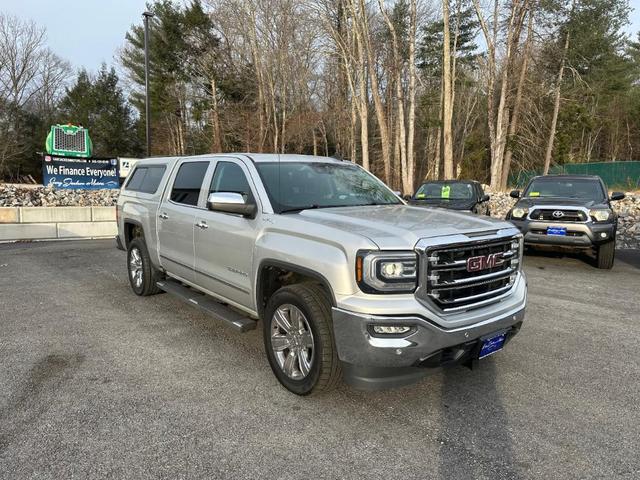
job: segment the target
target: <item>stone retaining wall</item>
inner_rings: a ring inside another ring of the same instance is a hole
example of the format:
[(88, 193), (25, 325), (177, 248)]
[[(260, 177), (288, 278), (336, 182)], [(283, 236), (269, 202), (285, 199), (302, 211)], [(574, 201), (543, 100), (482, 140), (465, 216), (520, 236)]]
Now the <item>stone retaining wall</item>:
[(35, 240), (77, 239), (112, 238), (117, 234), (116, 214), (115, 207), (99, 206), (87, 207), (0, 207), (0, 241)]

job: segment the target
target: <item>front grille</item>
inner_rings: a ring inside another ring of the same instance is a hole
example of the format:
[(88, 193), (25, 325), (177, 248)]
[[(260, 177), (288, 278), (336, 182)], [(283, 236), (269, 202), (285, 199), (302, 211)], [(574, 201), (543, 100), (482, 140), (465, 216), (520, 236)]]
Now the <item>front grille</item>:
[(426, 251), (426, 275), (425, 282), (427, 295), (439, 307), (445, 311), (453, 311), (473, 308), (492, 303), (512, 288), (519, 268), (520, 256), (520, 240), (515, 237), (494, 241), (488, 241), (453, 247), (435, 247)]
[(587, 221), (587, 216), (585, 212), (578, 210), (554, 209), (536, 209), (531, 212), (530, 217), (531, 220), (537, 220), (553, 222), (583, 222)]
[[(570, 237), (581, 237), (587, 235), (583, 232), (571, 231), (566, 231), (566, 232), (565, 236)], [(534, 234), (543, 235), (547, 235), (547, 230), (545, 229), (530, 229), (530, 232)]]

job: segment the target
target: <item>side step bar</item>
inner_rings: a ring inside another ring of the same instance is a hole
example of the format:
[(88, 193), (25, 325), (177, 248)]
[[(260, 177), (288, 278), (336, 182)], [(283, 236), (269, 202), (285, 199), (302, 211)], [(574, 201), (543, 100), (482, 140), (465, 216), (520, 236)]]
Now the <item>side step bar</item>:
[(257, 322), (231, 309), (209, 297), (197, 291), (185, 286), (179, 282), (171, 279), (165, 279), (156, 283), (161, 290), (176, 296), (187, 303), (203, 310), (215, 318), (224, 322), (229, 326), (239, 332), (245, 332), (256, 328)]

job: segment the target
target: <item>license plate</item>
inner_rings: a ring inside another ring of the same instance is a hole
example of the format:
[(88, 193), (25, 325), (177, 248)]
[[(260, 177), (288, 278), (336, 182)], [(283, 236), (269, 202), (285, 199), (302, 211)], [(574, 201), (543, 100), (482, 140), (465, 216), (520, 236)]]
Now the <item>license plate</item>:
[(493, 354), (499, 351), (503, 348), (505, 341), (507, 332), (502, 333), (498, 334), (484, 340), (479, 354), (479, 360)]
[(547, 230), (547, 235), (549, 235), (566, 236), (567, 232), (567, 231), (566, 227), (548, 227)]

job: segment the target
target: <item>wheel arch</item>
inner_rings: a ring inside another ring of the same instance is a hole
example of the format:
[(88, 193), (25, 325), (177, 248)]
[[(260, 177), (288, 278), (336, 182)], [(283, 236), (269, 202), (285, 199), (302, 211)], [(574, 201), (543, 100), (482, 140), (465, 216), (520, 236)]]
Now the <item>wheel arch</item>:
[[(320, 285), (326, 292), (332, 307), (336, 307), (336, 297), (330, 283), (325, 276), (318, 272), (308, 268), (283, 261), (274, 259), (264, 259), (259, 264), (256, 278), (257, 280), (255, 293), (256, 297), (256, 309), (260, 318), (263, 316), (268, 299), (281, 286), (311, 281)], [(283, 277), (288, 277), (284, 281)]]
[(123, 220), (123, 226), (124, 236), (123, 240), (124, 244), (124, 248), (127, 249), (129, 244), (132, 239), (139, 237), (146, 238), (145, 232), (142, 223), (136, 220), (127, 218)]

